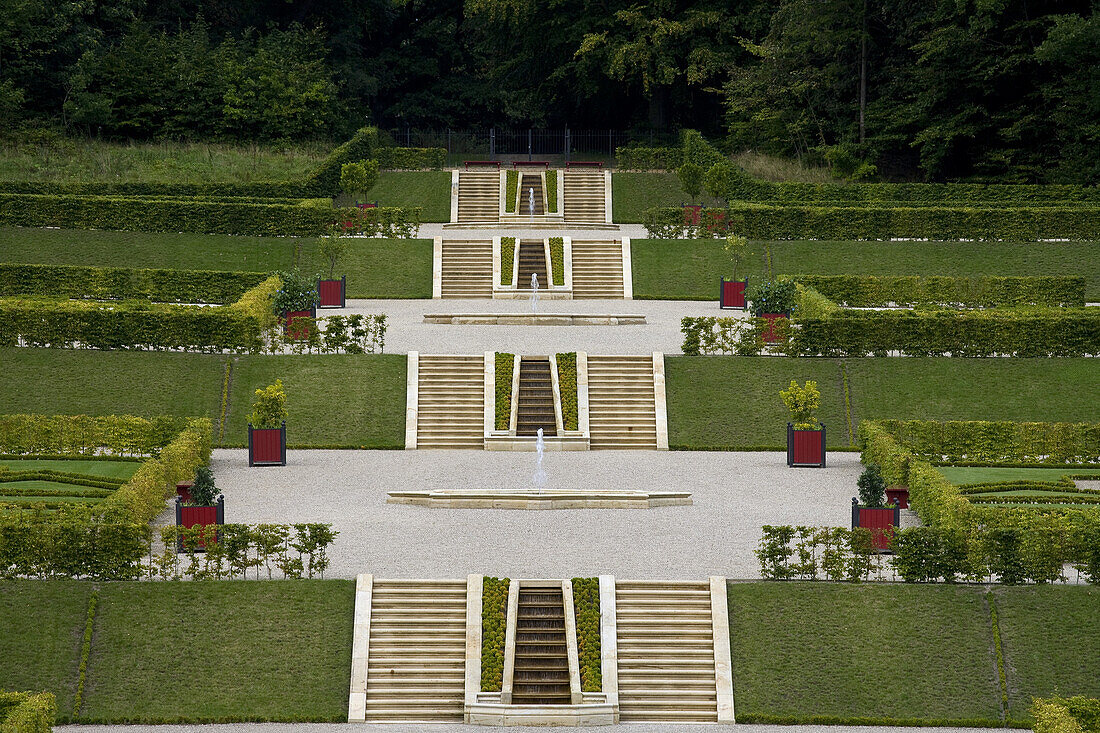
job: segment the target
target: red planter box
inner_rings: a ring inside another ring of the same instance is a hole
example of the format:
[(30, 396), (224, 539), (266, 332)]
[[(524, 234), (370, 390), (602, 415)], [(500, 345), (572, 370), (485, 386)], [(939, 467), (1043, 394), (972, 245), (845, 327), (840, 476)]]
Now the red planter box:
[(280, 428), (268, 429), (254, 429), (250, 423), (248, 429), (248, 440), (249, 466), (286, 466), (286, 426), (284, 421)]
[(193, 485), (191, 481), (179, 482), (176, 487), (176, 495), (185, 503), (191, 501), (191, 494), (190, 490)]
[(720, 278), (720, 309), (745, 309), (747, 305), (745, 294), (747, 284), (747, 280), (727, 280), (724, 278)]
[(686, 226), (696, 226), (700, 224), (703, 205), (682, 205), (683, 210), (684, 224)]
[(346, 293), (346, 276), (338, 280), (319, 280), (317, 286), (320, 308), (344, 308), (346, 304), (345, 291)]
[(896, 488), (890, 488), (886, 489), (887, 504), (897, 505), (901, 509), (908, 509), (909, 505), (908, 501), (909, 495), (909, 490), (905, 487), (900, 487)]
[(825, 449), (826, 433), (824, 424), (818, 430), (795, 430), (793, 424), (787, 423), (787, 467), (826, 467), (826, 453)]
[(311, 319), (316, 318), (316, 309), (313, 308), (309, 310), (284, 312), (285, 333), (293, 339), (304, 339), (309, 337), (309, 324), (302, 324), (294, 325), (296, 320), (308, 318)]
[(763, 341), (768, 344), (781, 342), (782, 338), (781, 334), (777, 330), (777, 322), (781, 319), (787, 319), (789, 314), (783, 313), (778, 314), (768, 313), (762, 313), (759, 317), (763, 318), (769, 322), (768, 327), (763, 333)]
[(899, 526), (900, 514), (900, 507), (896, 505), (892, 507), (880, 508), (871, 508), (859, 506), (857, 498), (852, 498), (852, 528), (863, 527), (871, 530), (874, 547), (881, 551), (888, 551), (891, 534), (890, 528)]
[[(212, 506), (190, 506), (184, 505), (182, 497), (178, 496), (176, 500), (176, 524), (180, 527), (188, 527), (216, 525), (224, 525), (224, 496), (219, 496), (217, 503)], [(184, 551), (182, 537), (178, 540), (177, 552)], [(205, 550), (205, 543), (201, 538), (197, 546), (200, 551)]]

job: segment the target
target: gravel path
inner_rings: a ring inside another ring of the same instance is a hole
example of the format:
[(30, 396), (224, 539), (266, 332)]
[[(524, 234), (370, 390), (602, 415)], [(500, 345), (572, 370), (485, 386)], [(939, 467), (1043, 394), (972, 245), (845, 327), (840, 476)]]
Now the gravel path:
[[(87, 733), (189, 733), (193, 731), (208, 731), (212, 733), (475, 733), (489, 731), (501, 733), (538, 730), (549, 730), (559, 733), (575, 733), (606, 730), (611, 733), (713, 733), (726, 727), (719, 728), (713, 724), (624, 724), (608, 727), (554, 727), (550, 728), (510, 727), (505, 728), (452, 724), (365, 724), (359, 723), (313, 724), (237, 723), (196, 726), (192, 725), (132, 725), (128, 726), (78, 725), (57, 726), (54, 730)], [(900, 733), (917, 730), (912, 728), (881, 726), (842, 726), (796, 725), (783, 726), (740, 724), (729, 728), (736, 733)], [(926, 727), (918, 730), (922, 733), (988, 733), (989, 729), (974, 728)]]
[(720, 310), (717, 301), (583, 300), (541, 300), (538, 305), (539, 313), (592, 314), (641, 314), (646, 316), (646, 325), (590, 326), (537, 326), (424, 324), (423, 316), (430, 313), (530, 313), (531, 307), (528, 300), (350, 300), (346, 309), (324, 309), (319, 316), (385, 313), (388, 320), (385, 349), (387, 353), (406, 353), (413, 350), (434, 354), (477, 354), (487, 350), (496, 350), (534, 354), (584, 350), (594, 354), (643, 354), (658, 351), (672, 354), (681, 353), (682, 335), (680, 324), (682, 317), (707, 315), (738, 316), (742, 311)]
[(329, 522), (339, 531), (328, 576), (349, 578), (363, 572), (398, 578), (461, 578), (472, 572), (511, 577), (569, 577), (607, 573), (633, 579), (687, 579), (718, 575), (736, 578), (758, 578), (759, 567), (754, 554), (763, 524), (850, 526), (850, 501), (861, 469), (857, 453), (830, 453), (828, 469), (787, 469), (784, 453), (614, 451), (547, 453), (544, 462), (549, 488), (588, 488), (686, 490), (693, 492), (693, 506), (627, 510), (514, 510), (438, 509), (386, 503), (387, 491), (429, 488), (525, 488), (530, 486), (535, 454), (476, 451), (288, 451), (288, 467), (248, 469), (245, 450), (215, 449), (212, 466), (226, 500), (226, 521), (248, 523), (283, 522)]
[(581, 240), (610, 240), (624, 237), (635, 238), (646, 238), (648, 234), (644, 224), (617, 224), (614, 229), (600, 229), (566, 228), (561, 229), (539, 228), (530, 229), (517, 226), (504, 226), (493, 228), (462, 228), (444, 227), (442, 223), (422, 223), (417, 233), (417, 238), (432, 238), (439, 236), (454, 240), (471, 239), (469, 240), (489, 239), (495, 236), (507, 236), (541, 238), (549, 236), (567, 236)]

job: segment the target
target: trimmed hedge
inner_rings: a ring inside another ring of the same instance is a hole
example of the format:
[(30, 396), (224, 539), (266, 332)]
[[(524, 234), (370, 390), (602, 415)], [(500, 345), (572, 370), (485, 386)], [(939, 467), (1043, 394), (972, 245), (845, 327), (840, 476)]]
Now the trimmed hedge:
[(573, 578), (572, 582), (581, 686), (582, 692), (602, 692), (601, 618), (599, 578), (592, 578)]
[(190, 197), (211, 198), (244, 197), (258, 199), (298, 199), (322, 195), (319, 191), (309, 190), (304, 184), (295, 182), (181, 183), (116, 182), (70, 183), (27, 181), (0, 181), (0, 193), (12, 194), (63, 195), (92, 195), (130, 197)]
[(565, 282), (564, 273), (564, 241), (562, 237), (549, 237), (549, 244), (551, 263), (551, 285), (564, 286)]
[(1074, 276), (1011, 277), (887, 276), (841, 275), (797, 275), (792, 278), (802, 285), (812, 288), (839, 305), (856, 308), (928, 305), (948, 305), (966, 307), (1007, 307), (1023, 305), (1084, 306), (1086, 278)]
[(506, 213), (515, 213), (517, 204), (517, 196), (520, 177), (518, 171), (513, 169), (506, 171), (505, 180), (505, 199), (504, 204)]
[(728, 232), (750, 232), (755, 239), (784, 240), (886, 240), (896, 238), (943, 240), (977, 239), (982, 240), (1035, 241), (1042, 239), (1093, 240), (1100, 238), (1100, 207), (1048, 206), (1044, 207), (969, 208), (945, 206), (877, 208), (865, 207), (791, 206), (752, 204), (740, 204), (724, 209), (703, 209), (698, 225), (687, 222), (681, 208), (653, 208), (646, 211), (642, 219), (652, 239), (710, 238), (724, 236)]
[(374, 156), (382, 170), (415, 170), (426, 169), (439, 170), (445, 166), (447, 153), (445, 148), (415, 148), (379, 147), (374, 152)]
[(513, 282), (515, 260), (516, 256), (516, 237), (501, 237), (501, 285), (506, 286), (511, 286)]
[(66, 457), (86, 459), (90, 457), (127, 458), (138, 456), (157, 456), (187, 426), (186, 421), (175, 417), (162, 416), (149, 419), (140, 417), (115, 415), (107, 416), (11, 414), (0, 416), (0, 453), (11, 456), (61, 458)]
[(185, 270), (0, 263), (0, 296), (28, 296), (37, 295), (65, 298), (122, 299), (144, 299), (161, 302), (206, 303), (224, 304), (236, 301), (250, 289), (267, 279), (265, 273)]
[(482, 611), (481, 689), (482, 692), (498, 692), (502, 690), (503, 681), (507, 607), (510, 582), (508, 578), (499, 578), (485, 576), (483, 580)]
[(805, 356), (882, 356), (886, 355), (976, 357), (1010, 356), (1019, 357), (1065, 357), (1100, 355), (1100, 309), (1037, 309), (1032, 310), (936, 311), (840, 311), (829, 317), (799, 320), (797, 328), (793, 330), (790, 353)]
[(495, 429), (500, 430), (509, 430), (511, 413), (515, 355), (510, 353), (495, 352)]
[[(860, 429), (865, 447), (886, 435), (906, 451), (926, 460), (957, 464), (971, 462), (1074, 465), (1100, 463), (1100, 424), (993, 421), (952, 421), (942, 422), (918, 420), (877, 420), (861, 422)], [(886, 479), (890, 483), (905, 483), (905, 475), (895, 475)], [(875, 460), (884, 470), (888, 464), (880, 460)]]
[(558, 170), (552, 169), (545, 173), (544, 179), (545, 183), (546, 207), (547, 213), (558, 213), (558, 181), (560, 173)]
[(615, 152), (618, 168), (624, 170), (644, 171), (653, 170), (676, 170), (683, 162), (683, 149), (674, 147), (640, 147), (630, 146), (616, 148)]
[(334, 149), (303, 182), (303, 187), (313, 195), (334, 195), (339, 192), (341, 168), (346, 163), (374, 159), (380, 147), (378, 129), (372, 126), (368, 126), (359, 129), (349, 140)]
[[(56, 718), (57, 706), (54, 694), (46, 692), (39, 693), (7, 692), (0, 691), (0, 733), (50, 733)], [(19, 663), (14, 660), (8, 660), (12, 663)]]
[(565, 430), (579, 430), (578, 403), (577, 370), (577, 352), (557, 353), (556, 357), (563, 424)]

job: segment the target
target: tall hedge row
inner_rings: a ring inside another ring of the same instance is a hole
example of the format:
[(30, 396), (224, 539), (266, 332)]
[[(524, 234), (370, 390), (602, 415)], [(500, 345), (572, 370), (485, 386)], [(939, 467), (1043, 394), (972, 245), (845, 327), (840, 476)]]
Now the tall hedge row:
[[(44, 692), (40, 693), (8, 692), (0, 691), (0, 733), (50, 733), (56, 718), (57, 708), (54, 693)], [(13, 664), (19, 664), (19, 660), (7, 660)]]
[(186, 426), (186, 421), (180, 418), (165, 416), (150, 418), (116, 415), (104, 416), (17, 414), (0, 415), (0, 453), (19, 456), (74, 456), (138, 457), (158, 455)]
[(159, 302), (202, 303), (222, 304), (237, 301), (247, 291), (268, 278), (265, 273), (192, 270), (146, 269), (82, 266), (0, 263), (0, 296), (45, 296), (66, 298), (119, 299), (144, 299)]
[[(873, 433), (884, 432), (903, 449), (919, 457), (932, 461), (1006, 463), (1041, 463), (1062, 464), (1083, 462), (1100, 463), (1100, 424), (1084, 423), (1056, 423), (993, 421), (876, 420), (860, 427), (870, 437)], [(904, 483), (904, 477), (897, 477), (896, 483)]]
[(795, 206), (739, 204), (726, 209), (705, 209), (698, 224), (686, 222), (682, 208), (651, 208), (644, 213), (643, 222), (652, 238), (670, 239), (719, 237), (730, 231), (748, 233), (755, 239), (882, 240), (905, 238), (940, 240), (959, 240), (963, 239), (1025, 241), (1052, 239), (1087, 241), (1100, 239), (1100, 207), (1049, 206), (1043, 207), (969, 208), (944, 206), (909, 207)]
[(838, 305), (857, 308), (898, 306), (945, 305), (968, 307), (1011, 307), (1023, 305), (1066, 306), (1084, 306), (1086, 278), (1075, 276), (1011, 277), (889, 276), (842, 275), (795, 275), (794, 280), (817, 291)]
[(1036, 309), (959, 311), (840, 311), (826, 318), (800, 320), (792, 333), (791, 352), (804, 356), (854, 357), (895, 355), (914, 356), (990, 357), (997, 356), (1032, 357), (1071, 357), (1100, 355), (1100, 309)]

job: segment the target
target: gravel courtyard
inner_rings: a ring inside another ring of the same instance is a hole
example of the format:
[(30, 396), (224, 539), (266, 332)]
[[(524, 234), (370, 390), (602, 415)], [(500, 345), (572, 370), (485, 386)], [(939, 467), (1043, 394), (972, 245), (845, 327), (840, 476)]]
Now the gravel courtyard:
[(460, 488), (528, 488), (534, 468), (535, 454), (476, 451), (289, 451), (287, 467), (248, 468), (245, 450), (215, 449), (211, 467), (226, 498), (226, 522), (329, 522), (340, 532), (332, 551), (332, 565), (325, 577), (352, 577), (363, 572), (385, 577), (459, 578), (473, 572), (512, 577), (568, 577), (606, 573), (632, 579), (686, 579), (717, 575), (744, 579), (759, 577), (754, 553), (763, 524), (850, 526), (850, 503), (861, 468), (858, 453), (829, 453), (827, 469), (787, 469), (783, 453), (608, 451), (546, 454), (547, 488), (685, 490), (693, 492), (694, 505), (651, 509), (543, 510), (438, 509), (385, 503), (388, 490)]

